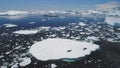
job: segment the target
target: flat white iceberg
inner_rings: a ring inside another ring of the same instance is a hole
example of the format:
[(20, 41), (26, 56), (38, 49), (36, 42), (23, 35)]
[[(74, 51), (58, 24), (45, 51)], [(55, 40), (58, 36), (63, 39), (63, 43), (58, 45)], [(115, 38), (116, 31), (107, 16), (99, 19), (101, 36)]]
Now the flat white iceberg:
[(18, 34), (22, 34), (27, 35), (31, 34), (35, 34), (40, 30), (18, 30), (20, 31), (15, 31), (12, 33)]
[(29, 48), (29, 53), (34, 57), (39, 60), (44, 61), (51, 60), (55, 60), (70, 59), (75, 59), (79, 58), (84, 57), (87, 55), (90, 55), (92, 51), (95, 51), (100, 48), (99, 47), (98, 45), (86, 42), (74, 41), (76, 40), (62, 39), (57, 38), (53, 39), (50, 39), (44, 40), (40, 42), (38, 42), (32, 45), (30, 49)]
[(17, 27), (19, 25), (13, 24), (4, 24), (2, 25), (8, 28), (13, 27)]

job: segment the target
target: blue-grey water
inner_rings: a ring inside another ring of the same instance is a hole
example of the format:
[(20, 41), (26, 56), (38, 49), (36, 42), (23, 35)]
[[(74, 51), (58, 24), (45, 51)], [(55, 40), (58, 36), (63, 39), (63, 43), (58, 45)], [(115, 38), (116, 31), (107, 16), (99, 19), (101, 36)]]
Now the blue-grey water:
[[(62, 18), (58, 16), (59, 17), (53, 17), (38, 15), (28, 15), (24, 16), (0, 16), (0, 25), (4, 24), (8, 24), (9, 23), (18, 25), (20, 27), (27, 27), (25, 28), (29, 27), (33, 27), (48, 26), (54, 27), (59, 26), (65, 26), (69, 24), (70, 23), (80, 23), (78, 22), (83, 21), (89, 23), (96, 22), (100, 21), (100, 22), (104, 21), (104, 18), (99, 18), (95, 20), (92, 18), (83, 18), (79, 16), (64, 16), (64, 19), (62, 16)], [(36, 22), (33, 24), (29, 24), (29, 22)]]
[[(64, 26), (68, 24), (68, 23), (72, 23), (79, 22), (80, 18), (79, 20), (80, 17), (72, 16), (63, 18), (55, 17), (50, 17), (38, 15), (29, 15), (25, 16), (22, 16), (24, 17), (18, 16), (1, 16), (0, 19), (0, 24), (8, 24), (6, 23), (16, 24), (20, 26), (24, 26), (28, 27), (29, 24), (29, 27), (32, 27), (35, 26), (33, 27), (37, 26), (35, 27), (40, 26), (52, 26), (50, 27), (59, 26)], [(35, 22), (35, 23), (31, 25), (31, 24), (28, 23), (30, 22)]]

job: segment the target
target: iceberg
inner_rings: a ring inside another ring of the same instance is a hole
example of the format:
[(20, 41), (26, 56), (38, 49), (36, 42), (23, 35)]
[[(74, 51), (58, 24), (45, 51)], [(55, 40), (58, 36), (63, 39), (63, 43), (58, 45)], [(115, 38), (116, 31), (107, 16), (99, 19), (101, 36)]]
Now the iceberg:
[(94, 44), (86, 42), (82, 42), (73, 40), (65, 39), (54, 38), (54, 39), (49, 38), (49, 39), (44, 40), (40, 42), (37, 42), (30, 47), (29, 52), (32, 56), (39, 60), (43, 61), (54, 60), (62, 60), (67, 62), (69, 60), (80, 59), (78, 58), (85, 57), (86, 55), (90, 55), (92, 51), (97, 51), (95, 50), (99, 49), (99, 45)]

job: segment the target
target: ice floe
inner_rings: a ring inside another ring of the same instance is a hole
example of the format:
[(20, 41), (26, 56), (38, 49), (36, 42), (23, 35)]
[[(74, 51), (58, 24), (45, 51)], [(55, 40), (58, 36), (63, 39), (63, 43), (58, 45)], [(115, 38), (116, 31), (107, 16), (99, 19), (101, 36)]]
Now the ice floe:
[(74, 59), (72, 58), (76, 59), (79, 58), (87, 56), (85, 55), (90, 55), (92, 51), (97, 51), (95, 50), (99, 48), (99, 47), (98, 45), (86, 42), (74, 41), (76, 40), (62, 39), (56, 38), (54, 39), (50, 39), (44, 40), (40, 42), (38, 42), (32, 45), (29, 51), (30, 55), (31, 53), (33, 57), (34, 56), (36, 59), (44, 61), (51, 60), (58, 60), (62, 59), (60, 60), (64, 59), (64, 61), (66, 61), (65, 59)]
[(83, 26), (87, 25), (86, 24), (82, 22), (81, 22), (79, 23), (78, 24), (78, 25)]
[(20, 31), (15, 31), (12, 33), (18, 34), (22, 34), (26, 35), (31, 34), (35, 34), (40, 30), (18, 30)]
[(19, 25), (13, 24), (4, 24), (2, 25), (8, 28), (13, 27), (17, 27)]
[(29, 22), (29, 24), (35, 24), (35, 22)]
[(51, 68), (56, 68), (57, 66), (58, 65), (52, 64), (51, 63)]
[(23, 61), (18, 64), (22, 67), (29, 65), (31, 63), (31, 59), (26, 57), (24, 58), (20, 58), (20, 61)]

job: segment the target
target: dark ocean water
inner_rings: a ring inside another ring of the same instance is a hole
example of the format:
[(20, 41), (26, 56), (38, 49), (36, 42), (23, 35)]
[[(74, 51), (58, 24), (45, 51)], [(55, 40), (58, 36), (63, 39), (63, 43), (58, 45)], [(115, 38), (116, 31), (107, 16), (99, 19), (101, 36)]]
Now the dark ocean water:
[[(88, 17), (86, 18), (78, 16), (65, 16), (59, 17), (61, 16), (56, 17), (52, 17), (39, 15), (28, 15), (24, 16), (0, 16), (0, 25), (4, 24), (8, 24), (9, 23), (18, 25), (20, 27), (27, 27), (25, 28), (29, 27), (33, 27), (48, 26), (54, 27), (59, 26), (65, 26), (69, 24), (70, 23), (77, 23), (82, 22), (93, 23), (100, 22), (104, 22), (104, 18), (92, 18)], [(29, 24), (29, 22), (35, 22), (35, 24), (31, 24), (33, 25)]]
[[(46, 26), (52, 26), (50, 27), (59, 26), (65, 26), (69, 24), (67, 23), (78, 23), (80, 21), (80, 17), (75, 16), (71, 16), (62, 18), (58, 17), (50, 17), (38, 15), (28, 15), (26, 16), (1, 16), (0, 19), (0, 24), (3, 25), (1, 24), (5, 24), (9, 23), (18, 25), (24, 27), (31, 27)], [(31, 24), (28, 23), (30, 22), (35, 22), (35, 23), (31, 25)]]

